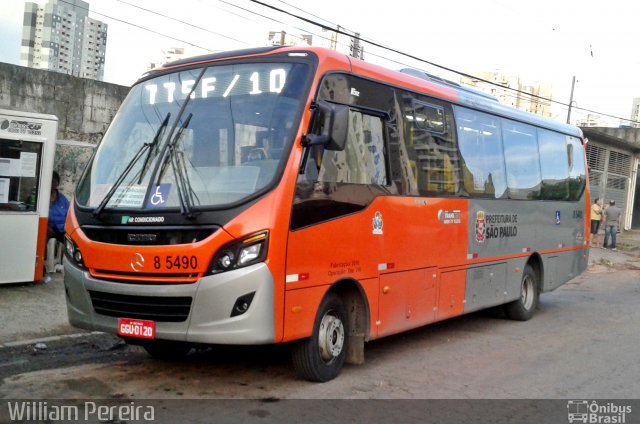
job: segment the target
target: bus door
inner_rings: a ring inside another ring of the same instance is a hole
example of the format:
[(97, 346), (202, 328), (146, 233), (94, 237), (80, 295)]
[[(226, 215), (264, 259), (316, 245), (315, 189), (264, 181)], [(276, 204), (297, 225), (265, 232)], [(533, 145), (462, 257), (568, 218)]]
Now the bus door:
[(37, 281), (42, 279), (52, 172), (55, 152), (55, 139), (57, 128), (57, 120), (55, 116), (12, 111), (0, 110), (0, 253), (0, 284)]

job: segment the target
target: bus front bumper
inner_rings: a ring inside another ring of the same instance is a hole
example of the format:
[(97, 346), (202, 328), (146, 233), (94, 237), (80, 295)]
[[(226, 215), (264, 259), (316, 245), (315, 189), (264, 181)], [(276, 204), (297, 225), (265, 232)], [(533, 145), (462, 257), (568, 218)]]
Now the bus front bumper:
[[(160, 305), (163, 297), (191, 297), (191, 307), (185, 320), (181, 322), (166, 322), (159, 320), (155, 321), (155, 338), (159, 339), (208, 344), (266, 344), (273, 343), (275, 339), (274, 304), (274, 284), (272, 275), (267, 266), (263, 263), (202, 278), (195, 283), (179, 284), (158, 284), (117, 282), (94, 279), (87, 271), (77, 267), (65, 258), (64, 263), (65, 276), (64, 280), (69, 321), (75, 327), (117, 334), (118, 318), (140, 318), (123, 315), (111, 316), (96, 313), (90, 292), (103, 293), (118, 296), (141, 296), (157, 298)], [(231, 317), (231, 312), (238, 298), (251, 293), (255, 293), (249, 307), (244, 314)]]

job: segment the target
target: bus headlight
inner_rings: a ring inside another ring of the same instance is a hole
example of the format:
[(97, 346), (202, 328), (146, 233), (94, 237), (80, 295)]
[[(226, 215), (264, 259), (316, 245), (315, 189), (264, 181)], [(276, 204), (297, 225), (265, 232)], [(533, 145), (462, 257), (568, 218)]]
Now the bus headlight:
[(81, 268), (85, 268), (83, 261), (83, 257), (81, 252), (77, 245), (67, 236), (65, 234), (65, 251), (67, 258)]
[(262, 243), (258, 243), (247, 247), (241, 248), (238, 261), (238, 265), (242, 266), (248, 263), (253, 261), (259, 257), (260, 257), (260, 253), (262, 248)]
[(228, 244), (222, 247), (214, 256), (207, 273), (209, 275), (230, 270), (239, 268), (263, 261), (265, 260), (268, 246), (268, 232), (264, 231), (256, 234), (251, 235), (242, 239)]
[(218, 261), (218, 264), (221, 269), (225, 270), (230, 268), (234, 263), (234, 256), (233, 252), (227, 251), (229, 252), (224, 252), (220, 257)]

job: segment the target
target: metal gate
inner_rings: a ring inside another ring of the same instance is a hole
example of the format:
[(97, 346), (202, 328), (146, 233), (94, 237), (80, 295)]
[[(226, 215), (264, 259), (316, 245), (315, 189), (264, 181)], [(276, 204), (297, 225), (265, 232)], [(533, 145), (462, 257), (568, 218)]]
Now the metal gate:
[(604, 199), (605, 204), (614, 199), (616, 203), (624, 212), (626, 209), (627, 191), (630, 174), (632, 158), (630, 154), (592, 143), (587, 143), (587, 158), (589, 169), (590, 185), (592, 200), (593, 202), (598, 196)]

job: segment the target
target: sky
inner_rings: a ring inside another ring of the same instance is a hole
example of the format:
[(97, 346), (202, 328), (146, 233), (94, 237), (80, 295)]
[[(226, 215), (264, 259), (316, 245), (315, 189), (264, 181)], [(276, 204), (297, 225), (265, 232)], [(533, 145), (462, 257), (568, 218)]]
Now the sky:
[[(531, 83), (548, 83), (552, 85), (553, 100), (568, 104), (571, 98), (572, 79), (576, 78), (572, 105), (618, 117), (629, 118), (634, 97), (640, 97), (640, 57), (638, 53), (640, 2), (613, 0), (606, 2), (591, 0), (453, 0), (439, 1), (395, 0), (388, 2), (329, 0), (261, 0), (261, 2), (334, 28), (338, 25), (359, 34), (363, 38), (453, 70), (472, 74), (482, 71), (495, 71), (518, 76)], [(328, 36), (320, 27), (284, 14), (250, 0), (90, 0), (90, 17), (108, 23), (108, 33), (104, 81), (129, 86), (147, 69), (148, 63), (160, 60), (163, 50), (184, 46), (192, 55), (266, 45), (269, 31), (285, 31), (291, 35), (312, 34), (314, 38)], [(19, 64), (24, 0), (0, 0), (0, 62)], [(429, 64), (365, 43), (365, 60), (393, 69), (415, 67), (455, 81), (460, 77)], [(566, 121), (567, 107), (557, 105), (553, 111), (556, 119)], [(586, 116), (587, 112), (573, 109), (572, 120)], [(618, 125), (620, 120), (609, 118), (610, 125)]]

